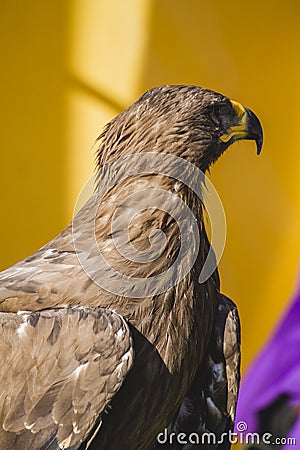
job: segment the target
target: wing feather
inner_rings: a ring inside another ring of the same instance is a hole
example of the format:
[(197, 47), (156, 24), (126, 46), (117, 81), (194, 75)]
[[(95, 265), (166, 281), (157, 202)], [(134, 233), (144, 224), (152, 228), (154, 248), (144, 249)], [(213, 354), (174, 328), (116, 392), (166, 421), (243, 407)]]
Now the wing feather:
[[(187, 443), (181, 445), (177, 443), (176, 447), (172, 444), (163, 448), (173, 448), (187, 450), (198, 448), (205, 449), (229, 449), (231, 444), (223, 433), (228, 433), (233, 427), (235, 411), (240, 379), (240, 326), (238, 312), (234, 303), (224, 295), (219, 294), (219, 303), (208, 348), (205, 359), (201, 363), (191, 386), (184, 399), (174, 422), (168, 429), (168, 436), (171, 437), (173, 432), (178, 437), (180, 433), (184, 433)], [(193, 442), (189, 442), (189, 436), (193, 435)], [(169, 441), (176, 442), (175, 435)]]
[(121, 316), (110, 310), (99, 308), (75, 307), (77, 308), (56, 309), (27, 313), (0, 313), (0, 333), (1, 345), (0, 360), (1, 382), (0, 404), (2, 408), (0, 415), (2, 426), (0, 430), (0, 442), (7, 441), (7, 448), (24, 449), (23, 440), (31, 450), (43, 448), (59, 449), (78, 448), (82, 442), (86, 440), (95, 426), (101, 422), (101, 415), (121, 386), (132, 364), (133, 354), (131, 335), (127, 324)]

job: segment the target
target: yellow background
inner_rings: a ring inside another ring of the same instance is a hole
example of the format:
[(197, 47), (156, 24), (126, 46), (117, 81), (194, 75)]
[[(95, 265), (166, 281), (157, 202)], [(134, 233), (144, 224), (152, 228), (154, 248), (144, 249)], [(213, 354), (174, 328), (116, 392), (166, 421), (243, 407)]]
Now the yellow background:
[(228, 224), (227, 243), (220, 267), (223, 291), (237, 302), (241, 315), (243, 331), (243, 362), (246, 366), (263, 343), (288, 302), (295, 285), (300, 246), (299, 222), (300, 178), (300, 150), (299, 137), (300, 101), (299, 15), (300, 3), (296, 0), (277, 1), (169, 0), (27, 0), (2, 0), (0, 17), (1, 91), (0, 125), (1, 139), (1, 200), (0, 245), (2, 269), (34, 252), (62, 229), (71, 219), (74, 205), (81, 187), (93, 172), (93, 143), (105, 123), (147, 89), (156, 85), (175, 83), (196, 84), (219, 91), (253, 109), (262, 121), (265, 133), (265, 143), (261, 157), (256, 157), (254, 143), (238, 143), (221, 158), (210, 174), (223, 202)]

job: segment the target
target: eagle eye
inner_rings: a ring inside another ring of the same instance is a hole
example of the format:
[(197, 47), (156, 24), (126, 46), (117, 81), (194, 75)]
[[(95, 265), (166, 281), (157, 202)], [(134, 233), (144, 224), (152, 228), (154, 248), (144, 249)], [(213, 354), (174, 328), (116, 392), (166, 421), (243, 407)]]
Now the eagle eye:
[(223, 103), (218, 103), (214, 105), (214, 112), (216, 117), (221, 121), (227, 116), (230, 115), (232, 108), (230, 102), (221, 102)]
[(235, 113), (230, 102), (231, 101), (221, 101), (223, 102), (218, 102), (213, 105), (213, 110), (211, 116), (212, 120), (217, 127), (218, 128), (222, 130), (227, 130), (231, 123), (234, 119)]

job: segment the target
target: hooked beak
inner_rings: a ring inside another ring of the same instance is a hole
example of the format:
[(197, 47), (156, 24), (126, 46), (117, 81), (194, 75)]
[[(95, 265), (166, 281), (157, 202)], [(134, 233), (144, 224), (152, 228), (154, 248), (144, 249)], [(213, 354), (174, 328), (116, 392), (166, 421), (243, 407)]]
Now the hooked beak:
[(243, 139), (250, 140), (255, 140), (257, 148), (257, 154), (259, 155), (261, 151), (263, 142), (263, 133), (261, 125), (259, 120), (255, 114), (252, 111), (245, 107), (246, 115), (247, 115), (246, 122), (247, 135)]
[(255, 114), (250, 110), (239, 103), (234, 101), (231, 101), (233, 107), (238, 116), (239, 120), (239, 124), (233, 126), (229, 128), (225, 134), (220, 137), (223, 142), (227, 142), (232, 139), (232, 143), (233, 142), (240, 139), (251, 140), (255, 140), (257, 149), (257, 154), (259, 155), (261, 151), (263, 142), (263, 133), (261, 125), (259, 120)]

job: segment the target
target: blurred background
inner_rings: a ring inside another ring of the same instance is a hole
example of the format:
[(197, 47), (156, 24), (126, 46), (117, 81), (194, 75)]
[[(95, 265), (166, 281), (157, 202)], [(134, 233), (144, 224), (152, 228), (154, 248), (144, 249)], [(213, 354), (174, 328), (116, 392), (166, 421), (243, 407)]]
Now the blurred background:
[(298, 125), (300, 118), (300, 44), (299, 33), (300, 3), (296, 0), (278, 2), (253, 0), (249, 2), (216, 0), (175, 2), (171, 0), (41, 0), (1, 0), (1, 33), (0, 48), (2, 67), (0, 74), (1, 98), (0, 122), (1, 144), (0, 162), (1, 178), (0, 268), (3, 269), (34, 252), (63, 229), (71, 219), (75, 203), (81, 188), (94, 171), (94, 142), (104, 124), (149, 88), (164, 84), (195, 84), (221, 92), (251, 108), (261, 119), (265, 134), (265, 144), (260, 158), (256, 156), (254, 142), (237, 143), (212, 168), (210, 176), (223, 202), (227, 220), (227, 242), (220, 266), (222, 290), (238, 304), (242, 323), (243, 365), (244, 370), (266, 340), (287, 305), (295, 287), (300, 248), (300, 149)]

